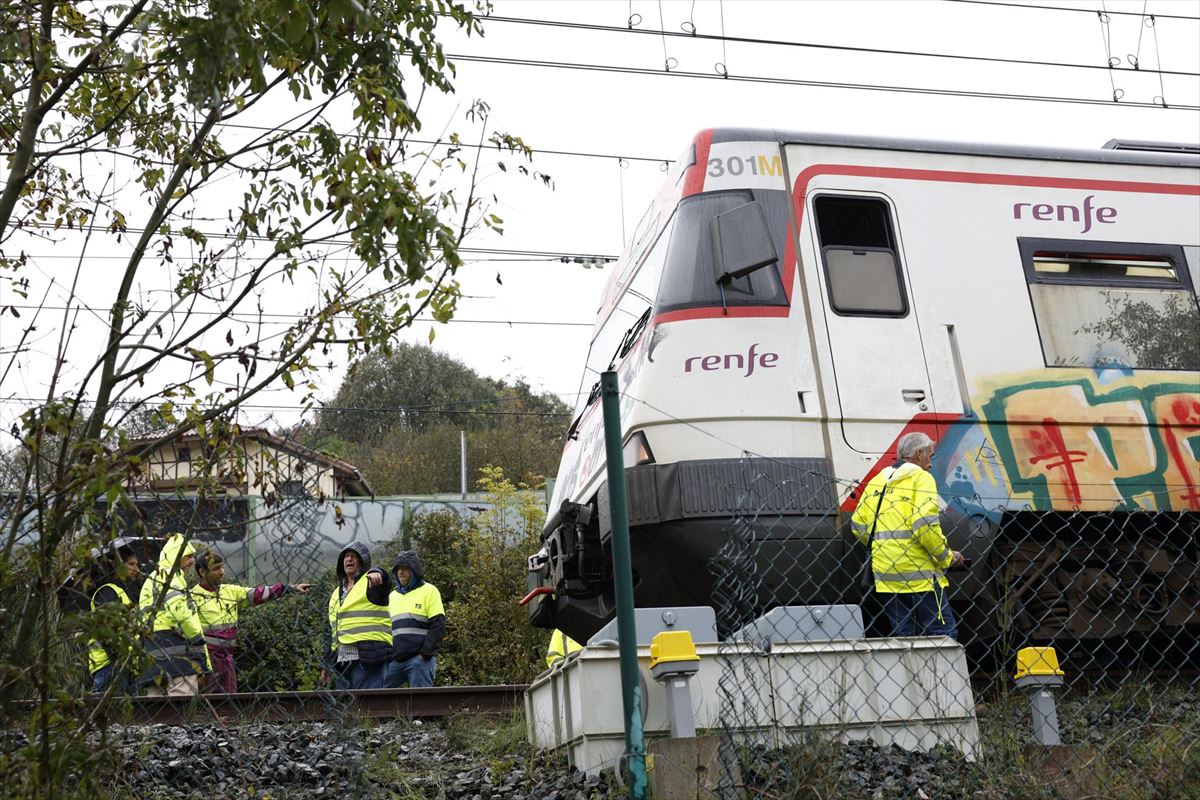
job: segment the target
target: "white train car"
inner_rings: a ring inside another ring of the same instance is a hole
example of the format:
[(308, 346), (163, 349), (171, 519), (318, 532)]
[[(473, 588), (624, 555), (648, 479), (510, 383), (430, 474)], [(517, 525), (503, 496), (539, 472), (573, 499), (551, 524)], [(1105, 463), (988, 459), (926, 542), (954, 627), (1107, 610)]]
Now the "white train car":
[[(939, 443), (934, 465), (952, 546), (971, 557), (972, 571), (953, 583), (956, 594), (996, 598), (1000, 557), (1019, 560), (1025, 573), (1074, 567), (1050, 591), (1075, 597), (1113, 588), (1085, 566), (1094, 547), (1085, 531), (1047, 548), (1061, 519), (1087, 529), (1089, 520), (1119, 520), (1135, 534), (1113, 552), (1144, 565), (1140, 596), (1167, 591), (1155, 623), (1195, 625), (1200, 591), (1196, 546), (1200, 491), (1200, 163), (1199, 147), (1113, 142), (1098, 150), (1077, 151), (799, 134), (772, 130), (716, 129), (700, 133), (667, 180), (616, 266), (600, 306), (578, 406), (562, 457), (542, 550), (530, 559), (530, 588), (549, 588), (530, 603), (531, 622), (584, 639), (614, 614), (602, 415), (595, 384), (605, 368), (618, 371), (637, 605), (711, 604), (713, 557), (738, 515), (752, 516), (761, 603), (858, 601), (862, 549), (844, 531), (857, 486), (894, 459), (894, 444), (906, 431), (925, 430)], [(1030, 635), (1106, 636), (1127, 633), (1137, 625), (1048, 622), (1040, 614)], [(761, 496), (746, 496), (749, 469), (760, 475)]]

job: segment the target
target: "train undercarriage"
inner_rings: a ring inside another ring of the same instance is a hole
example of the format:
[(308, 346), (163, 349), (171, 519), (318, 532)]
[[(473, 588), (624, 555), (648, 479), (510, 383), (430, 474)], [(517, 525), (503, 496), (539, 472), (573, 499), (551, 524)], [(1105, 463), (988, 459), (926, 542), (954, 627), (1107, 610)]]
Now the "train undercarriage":
[[(1077, 655), (1079, 668), (1154, 668), (1165, 660), (1200, 662), (1200, 515), (1184, 512), (1117, 511), (1108, 513), (1018, 511), (991, 515), (962, 515), (951, 506), (943, 514), (943, 525), (952, 546), (970, 558), (970, 569), (950, 572), (951, 601), (959, 621), (960, 638), (976, 663), (1003, 663), (1019, 646), (1050, 643)], [(864, 578), (866, 551), (849, 533), (847, 516), (837, 511), (831, 487), (822, 481), (819, 458), (773, 462), (750, 476), (737, 460), (634, 467), (627, 471), (635, 596), (637, 606), (710, 605), (717, 611), (719, 633), (726, 634), (777, 605), (862, 604), (869, 635), (887, 635), (877, 599)], [(604, 487), (591, 504), (565, 503), (548, 525), (543, 550), (530, 561), (529, 586), (552, 588), (529, 605), (533, 625), (559, 628), (583, 642), (615, 615), (611, 575), (611, 534)]]

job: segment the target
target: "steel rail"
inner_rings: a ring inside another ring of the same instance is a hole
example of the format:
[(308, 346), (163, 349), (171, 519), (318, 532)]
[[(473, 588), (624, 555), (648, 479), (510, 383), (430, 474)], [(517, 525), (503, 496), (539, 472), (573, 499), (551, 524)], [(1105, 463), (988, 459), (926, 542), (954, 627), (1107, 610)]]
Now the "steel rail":
[[(100, 714), (110, 723), (177, 725), (191, 723), (322, 721), (362, 718), (380, 719), (407, 718), (434, 719), (460, 713), (498, 713), (511, 711), (521, 707), (527, 685), (496, 685), (394, 689), (206, 694), (200, 696), (109, 698)], [(91, 695), (86, 702), (94, 705), (100, 701), (99, 695)], [(33, 711), (36, 701), (25, 701), (22, 705)]]

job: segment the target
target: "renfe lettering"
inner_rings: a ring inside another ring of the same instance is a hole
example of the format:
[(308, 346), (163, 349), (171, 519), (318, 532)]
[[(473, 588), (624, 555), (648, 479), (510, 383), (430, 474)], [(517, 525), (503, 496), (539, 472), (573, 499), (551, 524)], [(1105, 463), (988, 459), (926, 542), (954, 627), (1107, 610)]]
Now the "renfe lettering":
[(1013, 218), (1018, 220), (1023, 219), (1026, 210), (1033, 219), (1041, 221), (1063, 221), (1082, 222), (1081, 234), (1091, 230), (1093, 223), (1112, 224), (1116, 222), (1117, 210), (1111, 207), (1093, 207), (1094, 195), (1088, 195), (1083, 202), (1082, 207), (1066, 204), (1054, 205), (1042, 203), (1035, 204), (1026, 202), (1015, 203), (1013, 207)]
[(758, 344), (750, 345), (746, 354), (739, 353), (699, 355), (686, 358), (684, 364), (685, 373), (696, 371), (719, 371), (735, 369), (739, 371), (745, 369), (744, 377), (748, 377), (753, 374), (756, 368), (770, 369), (776, 367), (780, 356), (776, 353), (757, 353)]

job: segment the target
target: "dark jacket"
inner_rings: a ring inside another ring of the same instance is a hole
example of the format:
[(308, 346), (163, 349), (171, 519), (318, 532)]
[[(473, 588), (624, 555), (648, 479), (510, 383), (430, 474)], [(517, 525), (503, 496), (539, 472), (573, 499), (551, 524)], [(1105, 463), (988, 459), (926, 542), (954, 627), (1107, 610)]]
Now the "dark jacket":
[[(371, 572), (379, 574), (384, 580), (376, 587), (367, 586), (366, 597), (369, 602), (386, 610), (389, 604), (389, 597), (391, 586), (386, 574), (381, 568), (371, 566), (372, 563), (369, 546), (356, 540), (339, 552), (336, 566), (337, 582), (336, 591), (342, 592), (346, 578), (343, 564), (345, 554), (349, 551), (356, 552), (362, 563), (362, 573), (358, 580), (362, 580)], [(381, 642), (358, 642), (359, 660), (365, 664), (377, 663), (391, 659), (391, 649), (387, 643)]]
[[(402, 595), (417, 589), (425, 584), (423, 562), (417, 551), (409, 550), (398, 554), (392, 566), (391, 572), (396, 592)], [(417, 650), (394, 643), (393, 650), (393, 658), (402, 661), (419, 654), (426, 658), (431, 658), (439, 651), (445, 633), (446, 619), (443, 613), (428, 618), (428, 630), (424, 642)], [(396, 573), (400, 566), (406, 566), (412, 571), (413, 577), (408, 585), (401, 585)]]

